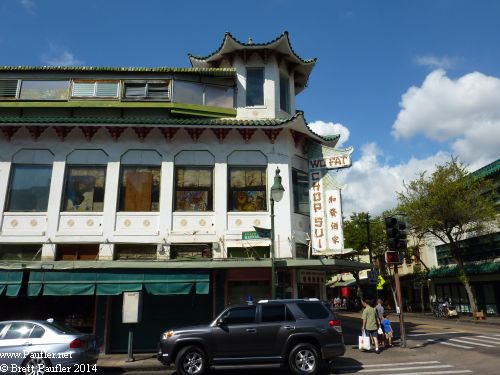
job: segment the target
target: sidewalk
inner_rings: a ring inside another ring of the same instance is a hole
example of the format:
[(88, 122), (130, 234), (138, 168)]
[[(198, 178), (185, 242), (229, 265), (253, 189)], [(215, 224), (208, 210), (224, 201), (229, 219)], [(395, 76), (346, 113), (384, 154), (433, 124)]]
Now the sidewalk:
[[(466, 324), (477, 325), (496, 325), (500, 326), (500, 316), (489, 316), (484, 320), (476, 320), (471, 316), (461, 314), (458, 318), (451, 318), (447, 319), (434, 317), (430, 312), (421, 313), (419, 312), (404, 312), (404, 320), (410, 323), (412, 319), (427, 320), (435, 322), (458, 322)], [(334, 310), (339, 316), (343, 316), (351, 318), (361, 318), (361, 312), (356, 312), (340, 310)], [(397, 314), (392, 311), (389, 311), (393, 316)]]
[(173, 366), (168, 367), (163, 365), (157, 360), (156, 353), (140, 353), (134, 354), (135, 362), (127, 362), (128, 356), (127, 354), (100, 354), (97, 364), (100, 373), (103, 372), (119, 372), (142, 371), (162, 371), (162, 374), (171, 374), (175, 371), (175, 367)]

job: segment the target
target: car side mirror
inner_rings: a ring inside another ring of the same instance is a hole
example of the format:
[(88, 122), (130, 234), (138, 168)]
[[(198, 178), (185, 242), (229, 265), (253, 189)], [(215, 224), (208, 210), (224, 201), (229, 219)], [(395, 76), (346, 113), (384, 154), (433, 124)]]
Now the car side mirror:
[(225, 318), (223, 317), (219, 317), (221, 318), (218, 318), (216, 322), (217, 326), (223, 326), (225, 323)]

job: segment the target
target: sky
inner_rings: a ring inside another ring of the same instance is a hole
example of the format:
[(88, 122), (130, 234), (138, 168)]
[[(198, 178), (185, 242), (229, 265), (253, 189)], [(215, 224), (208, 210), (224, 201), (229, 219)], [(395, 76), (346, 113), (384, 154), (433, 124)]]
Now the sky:
[(295, 53), (304, 58), (319, 58), (306, 89), (297, 96), (297, 107), (305, 112), (306, 119), (314, 129), (328, 133), (341, 133), (340, 147), (353, 147), (353, 166), (335, 174), (344, 187), (342, 192), (344, 216), (363, 211), (376, 216), (396, 205), (396, 192), (423, 171), (432, 172), (436, 164), (447, 163), (454, 154), (472, 171), (498, 159), (500, 152), (500, 0), (336, 0), (322, 1), (266, 0), (243, 1), (89, 0), (0, 0), (0, 65), (158, 66), (189, 67), (188, 53), (204, 56), (218, 49), (227, 30), (240, 41), (268, 42), (287, 30)]

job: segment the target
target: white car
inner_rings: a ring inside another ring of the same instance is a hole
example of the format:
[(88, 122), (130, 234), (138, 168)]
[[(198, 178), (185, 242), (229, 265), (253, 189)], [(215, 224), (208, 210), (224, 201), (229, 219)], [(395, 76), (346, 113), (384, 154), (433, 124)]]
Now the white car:
[(0, 322), (0, 373), (22, 374), (29, 375), (41, 375), (47, 372), (53, 373), (60, 372), (91, 372), (96, 373), (96, 364), (99, 352), (94, 335), (81, 333), (71, 328), (54, 323), (51, 318), (46, 321), (36, 320), (16, 320)]

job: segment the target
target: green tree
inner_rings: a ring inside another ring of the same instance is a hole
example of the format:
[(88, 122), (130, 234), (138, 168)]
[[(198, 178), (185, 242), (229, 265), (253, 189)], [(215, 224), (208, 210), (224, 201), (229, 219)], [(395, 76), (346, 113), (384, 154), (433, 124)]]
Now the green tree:
[[(369, 213), (362, 212), (358, 213), (353, 213), (349, 219), (344, 221), (344, 230), (345, 248), (352, 248), (356, 252), (351, 257), (352, 259), (356, 258), (367, 253), (368, 243), (367, 216)], [(377, 258), (385, 252), (386, 241), (384, 225), (381, 217), (369, 218), (370, 236), (370, 242), (373, 258)], [(359, 271), (353, 271), (352, 274), (356, 281), (358, 290), (357, 291), (358, 297), (363, 298), (363, 292), (359, 280)]]
[(430, 234), (449, 246), (450, 256), (455, 260), (460, 280), (463, 284), (468, 295), (472, 311), (477, 313), (477, 305), (475, 295), (464, 267), (464, 254), (458, 242), (470, 235), (476, 235), (486, 232), (489, 226), (496, 216), (493, 194), (484, 194), (493, 187), (488, 180), (474, 178), (468, 174), (465, 165), (452, 156), (451, 161), (443, 165), (436, 166), (436, 170), (430, 175), (426, 172), (420, 174), (419, 178), (404, 185), (404, 191), (398, 193), (399, 209), (407, 215), (413, 233), (419, 237)]

